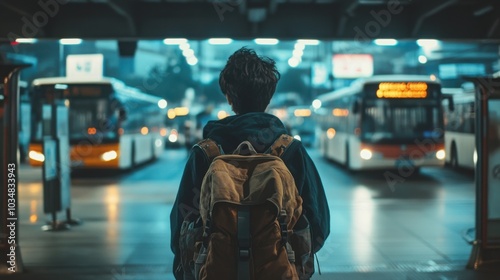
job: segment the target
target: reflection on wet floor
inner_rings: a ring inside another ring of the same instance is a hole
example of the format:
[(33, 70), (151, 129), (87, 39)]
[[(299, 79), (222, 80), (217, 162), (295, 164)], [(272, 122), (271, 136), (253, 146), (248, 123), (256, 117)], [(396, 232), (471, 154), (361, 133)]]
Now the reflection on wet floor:
[[(495, 279), (489, 277), (500, 272), (477, 273), (464, 269), (471, 252), (471, 247), (464, 238), (464, 233), (474, 227), (475, 197), (473, 178), (470, 174), (460, 174), (448, 169), (422, 169), (420, 173), (390, 186), (383, 173), (373, 172), (352, 174), (333, 164), (319, 158), (315, 152), (310, 152), (323, 179), (331, 210), (331, 235), (317, 255), (322, 275), (316, 274), (313, 279)], [(20, 244), (24, 263), (29, 273), (15, 276), (11, 279), (51, 279), (56, 276), (61, 279), (172, 279), (172, 266), (173, 256), (170, 250), (169, 214), (175, 197), (186, 158), (184, 150), (167, 150), (157, 162), (141, 166), (139, 170), (108, 175), (84, 172), (72, 177), (71, 198), (71, 209), (74, 217), (80, 219), (83, 223), (63, 232), (45, 232), (40, 229), (51, 218), (43, 210), (43, 186), (38, 180), (41, 170), (25, 166), (21, 169), (20, 200)], [(64, 219), (64, 213), (58, 213), (58, 219)]]

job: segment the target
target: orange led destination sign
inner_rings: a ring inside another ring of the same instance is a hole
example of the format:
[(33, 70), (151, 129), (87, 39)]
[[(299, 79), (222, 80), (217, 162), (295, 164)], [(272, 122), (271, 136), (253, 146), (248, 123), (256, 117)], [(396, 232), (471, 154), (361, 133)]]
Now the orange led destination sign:
[[(66, 89), (61, 87), (59, 88), (55, 87), (56, 91), (58, 89), (64, 90), (63, 93), (64, 97), (98, 97), (102, 95), (103, 91), (101, 87), (95, 86), (73, 86), (69, 88), (66, 85)], [(53, 89), (49, 89), (48, 88), (47, 93), (52, 92)]]
[(349, 114), (349, 110), (345, 109), (336, 108), (332, 110), (332, 114), (335, 116), (342, 117), (348, 116)]
[(378, 98), (427, 98), (427, 89), (428, 87), (426, 83), (422, 82), (381, 82), (376, 93)]

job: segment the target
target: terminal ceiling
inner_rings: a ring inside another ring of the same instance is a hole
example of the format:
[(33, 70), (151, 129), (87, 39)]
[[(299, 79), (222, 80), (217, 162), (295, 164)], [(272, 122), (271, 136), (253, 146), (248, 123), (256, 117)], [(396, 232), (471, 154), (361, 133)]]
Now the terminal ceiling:
[(204, 39), (212, 37), (230, 37), (234, 39), (250, 39), (258, 37), (272, 37), (282, 39), (307, 38), (337, 40), (365, 40), (379, 38), (411, 39), (430, 38), (445, 40), (500, 40), (500, 1), (496, 0), (230, 0), (30, 0), (0, 0), (0, 40), (7, 41), (14, 37), (55, 39), (59, 38), (112, 39), (127, 41), (141, 39), (160, 39), (170, 37), (180, 37), (192, 39)]

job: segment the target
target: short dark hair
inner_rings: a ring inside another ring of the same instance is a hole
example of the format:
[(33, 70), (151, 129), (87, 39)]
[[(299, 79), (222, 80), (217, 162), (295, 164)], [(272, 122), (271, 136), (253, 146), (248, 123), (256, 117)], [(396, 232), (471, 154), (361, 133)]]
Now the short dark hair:
[(276, 89), (276, 86), (280, 78), (280, 74), (276, 67), (275, 61), (267, 57), (258, 56), (254, 50), (243, 47), (235, 52), (229, 57), (227, 62), (219, 77), (219, 84), (223, 93), (229, 97), (233, 107), (233, 111), (237, 114), (242, 114), (250, 112), (264, 112), (270, 101)]

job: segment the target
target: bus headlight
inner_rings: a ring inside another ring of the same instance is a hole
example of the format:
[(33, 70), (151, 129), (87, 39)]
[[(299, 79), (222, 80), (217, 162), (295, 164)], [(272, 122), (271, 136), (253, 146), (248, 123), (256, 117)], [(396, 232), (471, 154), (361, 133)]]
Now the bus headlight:
[(473, 162), (475, 166), (477, 164), (478, 156), (477, 151), (478, 150), (474, 149), (473, 158)]
[(362, 149), (360, 152), (360, 157), (365, 160), (370, 160), (372, 158), (373, 154), (369, 149)]
[(30, 151), (29, 154), (29, 158), (36, 161), (43, 162), (44, 162), (45, 159), (44, 154), (41, 153), (36, 151)]
[(155, 142), (155, 146), (157, 147), (161, 147), (163, 143), (162, 140), (158, 139), (156, 139)]
[(326, 136), (327, 134), (328, 139), (333, 139), (335, 137), (336, 131), (334, 128), (329, 128), (327, 131)]
[(446, 159), (445, 158), (445, 151), (442, 149), (441, 149), (437, 151), (436, 154), (436, 158), (440, 160)]
[(104, 161), (110, 161), (116, 159), (117, 157), (118, 156), (116, 151), (113, 150), (111, 151), (106, 152), (101, 155), (101, 159)]
[(173, 143), (177, 142), (178, 138), (176, 134), (170, 134), (168, 138), (169, 141)]

